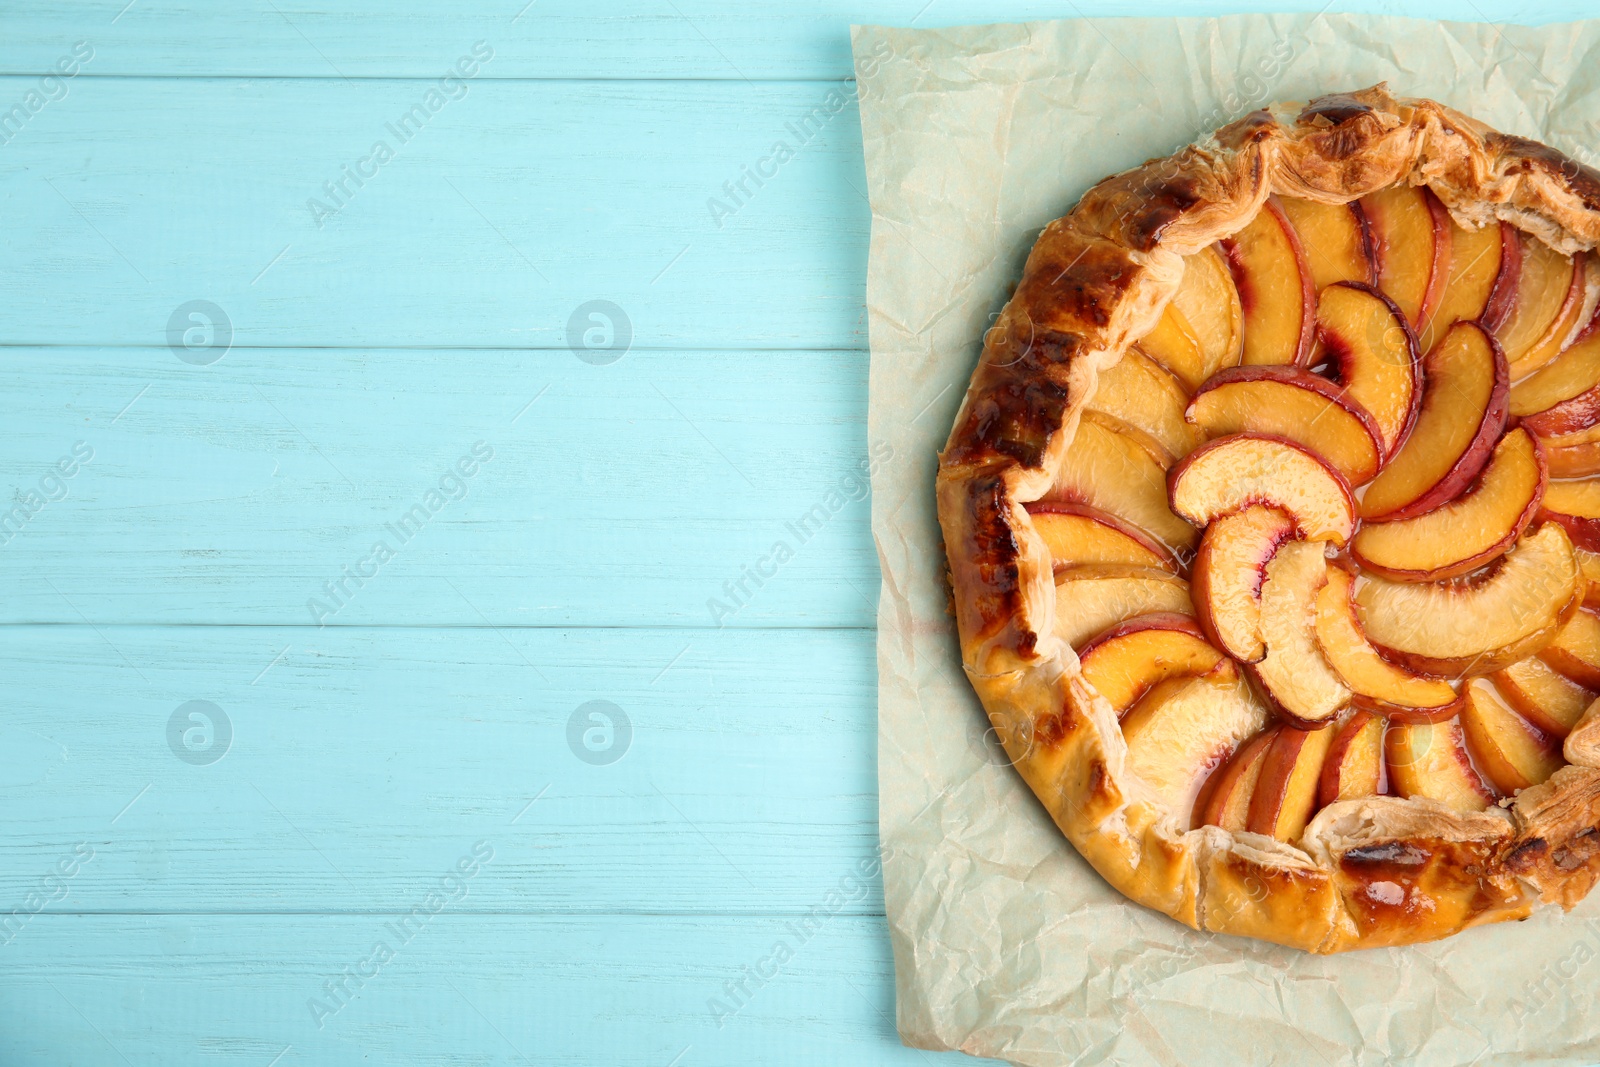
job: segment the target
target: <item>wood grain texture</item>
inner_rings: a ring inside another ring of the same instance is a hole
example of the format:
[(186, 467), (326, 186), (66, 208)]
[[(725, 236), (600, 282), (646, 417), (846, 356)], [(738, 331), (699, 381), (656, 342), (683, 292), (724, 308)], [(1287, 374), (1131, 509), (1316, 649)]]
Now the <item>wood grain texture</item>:
[[(6, 627), (0, 666), (13, 686), (0, 734), (5, 773), (0, 802), (21, 815), (0, 824), (0, 915), (19, 906), (60, 855), (87, 841), (95, 858), (71, 884), (70, 908), (90, 912), (385, 911), (404, 905), (420, 880), (453, 860), (462, 842), (483, 838), (507, 849), (496, 883), (474, 893), (466, 909), (529, 914), (794, 911), (808, 908), (876, 849), (874, 656), (861, 631), (813, 629), (695, 631), (627, 629), (137, 627)], [(167, 727), (180, 707), (198, 699), (215, 705), (226, 725), (177, 742), (216, 761), (197, 765), (178, 756)], [(569, 722), (606, 729), (584, 709), (592, 701), (606, 701), (630, 723), (575, 742), (610, 762), (588, 763), (574, 747)], [(855, 914), (882, 912), (876, 878), (850, 905)]]
[[(94, 457), (27, 521), (0, 525), (0, 620), (29, 622), (610, 626), (870, 626), (877, 583), (863, 479), (866, 356), (856, 352), (633, 352), (609, 366), (590, 366), (567, 352), (236, 349), (208, 367), (184, 363), (166, 349), (10, 349), (0, 373), (10, 415), (0, 422), (0, 485), (28, 492), (81, 440)], [(398, 525), (479, 441), (494, 453), (403, 545)], [(795, 556), (758, 585), (743, 576), (783, 540)], [(371, 579), (349, 582), (345, 567), (365, 571), (378, 540), (396, 552)], [(341, 605), (324, 584), (343, 581)], [(326, 616), (307, 607), (313, 598), (334, 611)]]
[[(0, 144), (0, 194), (11, 207), (0, 245), (1, 335), (10, 343), (166, 346), (169, 317), (186, 300), (207, 299), (224, 308), (240, 346), (528, 347), (566, 350), (568, 321), (580, 304), (602, 297), (625, 309), (635, 348), (862, 348), (864, 267), (869, 226), (855, 101), (832, 84), (463, 81), (454, 100), (426, 82), (394, 80), (79, 78)], [(0, 78), (0, 101), (26, 98), (38, 79)], [(744, 174), (765, 159), (774, 175), (758, 186)], [(794, 154), (778, 168), (772, 146), (781, 139)], [(730, 197), (723, 185), (743, 180), (745, 193)], [(713, 197), (733, 213), (713, 213)]]
[[(973, 1064), (976, 1060), (900, 1048), (893, 1035), (892, 963), (882, 918), (833, 916), (797, 937), (794, 916), (528, 918), (466, 915), (447, 907), (402, 941), (391, 930), (396, 916), (40, 916), (9, 946), (0, 991), (0, 1058), (9, 1065), (269, 1063), (341, 1067), (364, 1062), (454, 1067), (489, 1064), (589, 1067), (599, 1064), (712, 1067), (793, 1062), (839, 1064)], [(781, 940), (791, 945), (793, 956), (762, 987), (745, 980)], [(750, 992), (741, 1009), (718, 1022), (707, 1001), (732, 1002), (726, 984), (744, 980)], [(332, 1014), (313, 1013), (309, 1001), (335, 1006), (323, 983), (344, 978), (346, 993)], [(498, 852), (471, 883), (468, 897), (497, 877)], [(393, 950), (387, 963), (370, 962), (380, 940)], [(343, 976), (358, 967), (372, 975), (359, 984)]]
[[(357, 0), (314, 3), (292, 0), (240, 0), (221, 11), (201, 0), (143, 0), (123, 11), (128, 0), (89, 0), (68, 6), (46, 0), (25, 0), (9, 5), (7, 32), (0, 46), (0, 72), (49, 71), (65, 43), (86, 37), (106, 42), (107, 50), (95, 69), (100, 74), (273, 77), (437, 77), (454, 57), (453, 47), (480, 39), (494, 42), (502, 58), (491, 77), (550, 79), (819, 79), (848, 77), (851, 71), (848, 29), (851, 23), (937, 27), (989, 22), (1123, 14), (1201, 17), (1234, 12), (1320, 11), (1320, 0), (1238, 0), (1221, 6), (1198, 0), (1165, 0), (1155, 4), (1081, 3), (1064, 7), (1039, 0), (1014, 0), (1001, 9), (971, 0), (870, 0), (856, 5), (833, 0), (803, 5), (755, 5), (739, 0), (674, 0), (669, 4), (625, 0), (601, 6), (576, 0), (505, 0), (496, 3)], [(1538, 24), (1589, 17), (1593, 10), (1576, 0), (1539, 5), (1536, 10), (1505, 0), (1476, 0), (1472, 5), (1439, 0), (1403, 5), (1370, 0), (1339, 9), (1427, 17)]]

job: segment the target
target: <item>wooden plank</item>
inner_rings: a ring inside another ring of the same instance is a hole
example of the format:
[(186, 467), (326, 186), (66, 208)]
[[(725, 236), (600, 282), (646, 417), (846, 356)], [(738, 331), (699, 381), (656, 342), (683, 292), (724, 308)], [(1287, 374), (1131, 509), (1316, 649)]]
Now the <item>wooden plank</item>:
[[(6, 627), (0, 659), (11, 693), (0, 734), (0, 915), (27, 908), (27, 894), (79, 844), (94, 852), (58, 909), (94, 912), (385, 911), (401, 907), (468, 842), (487, 838), (498, 851), (496, 879), (473, 891), (472, 910), (560, 913), (804, 911), (877, 848), (875, 664), (870, 632), (832, 630), (706, 631), (147, 627)], [(876, 881), (848, 910), (882, 911)]]
[[(487, 78), (843, 78), (851, 73), (848, 30), (852, 22), (933, 28), (971, 23), (1117, 14), (1204, 16), (1237, 11), (1319, 11), (1320, 0), (1237, 0), (1222, 7), (1200, 0), (1167, 0), (1130, 11), (1123, 4), (1085, 3), (1064, 7), (1039, 0), (1014, 0), (1000, 7), (968, 0), (875, 0), (767, 7), (729, 0), (679, 0), (667, 5), (627, 0), (599, 7), (574, 0), (510, 0), (494, 5), (462, 2), (386, 4), (365, 0), (308, 5), (264, 0), (243, 0), (220, 7), (197, 0), (92, 0), (68, 5), (41, 0), (8, 4), (7, 32), (0, 46), (0, 71), (46, 73), (76, 39), (92, 40), (97, 48), (91, 74), (437, 78), (476, 39), (491, 42), (497, 51)], [(1406, 14), (1427, 17), (1544, 23), (1589, 17), (1593, 10), (1574, 0), (1528, 8), (1505, 0), (1482, 0), (1471, 7), (1434, 0), (1406, 6)], [(1383, 4), (1355, 6), (1387, 11)]]
[[(0, 620), (27, 622), (117, 622), (671, 626), (872, 625), (877, 573), (864, 494), (865, 354), (852, 352), (634, 352), (608, 366), (587, 365), (567, 352), (236, 349), (211, 366), (192, 366), (161, 350), (13, 349), (0, 370), (9, 416), (0, 423), (0, 486), (7, 497), (66, 495), (0, 527)], [(50, 472), (81, 441), (94, 457), (59, 485)], [(401, 521), (419, 505), (441, 504), (416, 535)], [(744, 575), (765, 557), (776, 574), (759, 584)], [(781, 540), (795, 553), (780, 569), (772, 549)], [(478, 471), (468, 480), (451, 473), (463, 456)], [(427, 498), (444, 483), (460, 499)], [(378, 541), (396, 553), (379, 568)], [(493, 459), (478, 463), (473, 447), (492, 449)], [(346, 569), (377, 574), (356, 584)]]
[[(407, 941), (392, 931), (396, 916), (39, 916), (7, 946), (0, 992), (0, 1059), (9, 1064), (240, 1064), (344, 1067), (360, 1062), (456, 1067), (491, 1064), (585, 1067), (600, 1064), (694, 1067), (806, 1064), (971, 1064), (981, 1061), (902, 1048), (893, 1030), (893, 982), (887, 932), (880, 918), (832, 916), (801, 932), (787, 916), (530, 918), (471, 916), (448, 904), (425, 922), (414, 921)], [(724, 986), (743, 980), (750, 991), (739, 1010), (718, 1019), (707, 1002), (730, 1000)], [(761, 986), (744, 977), (759, 965), (770, 974), (779, 941), (793, 953)], [(501, 875), (492, 861), (467, 883), (467, 900)], [(344, 981), (336, 1002), (323, 983)]]
[[(864, 275), (869, 223), (855, 101), (830, 84), (473, 81), (453, 101), (423, 81), (83, 79), (60, 102), (46, 105), (0, 145), (0, 192), (8, 221), (0, 240), (0, 338), (9, 343), (167, 346), (179, 308), (202, 299), (222, 309), (235, 346), (532, 347), (562, 351), (592, 323), (579, 309), (600, 298), (620, 307), (634, 348), (865, 348)], [(26, 97), (34, 81), (0, 77), (0, 101)], [(744, 177), (752, 166), (771, 173), (765, 181)]]

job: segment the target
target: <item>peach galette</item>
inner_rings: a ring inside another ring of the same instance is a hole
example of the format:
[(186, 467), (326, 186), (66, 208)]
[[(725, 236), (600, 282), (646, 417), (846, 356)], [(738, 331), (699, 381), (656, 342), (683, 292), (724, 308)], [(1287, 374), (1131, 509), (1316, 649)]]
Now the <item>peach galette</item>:
[(1583, 898), (1600, 868), (1600, 645), (1600, 260), (1600, 176), (1536, 142), (1503, 135), (1432, 101), (1395, 99), (1382, 87), (1253, 113), (1175, 155), (1103, 181), (1042, 234), (986, 348), (940, 465), (938, 496), (966, 669), (1013, 761), (1076, 848), (1124, 894), (1196, 928), (1254, 936), (1317, 952), (1420, 941)]

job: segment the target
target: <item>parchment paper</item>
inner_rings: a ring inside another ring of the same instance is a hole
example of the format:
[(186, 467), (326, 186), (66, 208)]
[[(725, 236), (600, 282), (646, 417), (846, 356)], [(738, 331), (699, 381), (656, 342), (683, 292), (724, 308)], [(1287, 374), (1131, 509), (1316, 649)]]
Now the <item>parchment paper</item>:
[(857, 26), (852, 33), (873, 221), (867, 294), (871, 350), (869, 441), (894, 450), (873, 476), (873, 528), (884, 571), (879, 616), (879, 780), (886, 905), (896, 966), (898, 1027), (905, 1043), (1041, 1065), (1100, 1063), (1588, 1063), (1600, 1060), (1600, 902), (1472, 931), (1432, 945), (1316, 957), (1245, 939), (1199, 934), (1124, 899), (1079, 858), (986, 734), (988, 723), (964, 677), (941, 576), (945, 565), (932, 494), (936, 460), (979, 354), (981, 336), (1012, 290), (1036, 234), (1102, 177), (1171, 151), (1255, 107), (1388, 81), (1397, 95), (1434, 97), (1508, 132), (1540, 138), (1593, 166), (1600, 140), (1600, 21), (1532, 28), (1330, 14), (1152, 20), (1104, 19), (922, 31)]

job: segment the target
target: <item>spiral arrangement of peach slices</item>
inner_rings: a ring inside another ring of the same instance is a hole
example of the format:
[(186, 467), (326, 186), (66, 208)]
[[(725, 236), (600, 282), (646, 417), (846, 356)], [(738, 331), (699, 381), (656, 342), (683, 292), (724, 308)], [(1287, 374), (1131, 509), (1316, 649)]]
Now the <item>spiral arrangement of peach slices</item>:
[(1027, 510), (1055, 565), (1056, 632), (1078, 652), (1084, 680), (1119, 714), (1129, 770), (1179, 820), (1296, 841), (1321, 806), (1373, 794), (1431, 798), (1459, 811), (1481, 810), (1547, 778), (1563, 764), (1562, 740), (1600, 692), (1600, 479), (1600, 272), (1590, 254), (1564, 255), (1508, 223), (1465, 229), (1427, 188), (1398, 185), (1344, 206), (1274, 197), (1242, 231), (1186, 259), (1181, 285), (1154, 328), (1099, 378), (1049, 492)]

